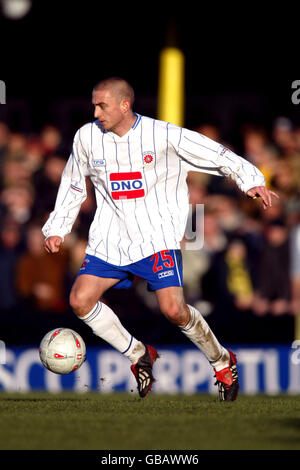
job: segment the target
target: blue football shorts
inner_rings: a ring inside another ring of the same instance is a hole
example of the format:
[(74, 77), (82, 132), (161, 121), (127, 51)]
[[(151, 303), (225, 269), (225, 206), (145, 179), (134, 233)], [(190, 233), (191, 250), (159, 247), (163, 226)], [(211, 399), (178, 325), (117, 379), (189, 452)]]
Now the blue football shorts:
[(87, 274), (105, 278), (115, 278), (121, 280), (113, 288), (126, 289), (131, 287), (135, 277), (143, 279), (147, 281), (147, 287), (149, 291), (155, 291), (166, 287), (175, 286), (183, 286), (182, 280), (183, 276), (182, 272), (182, 257), (181, 250), (163, 250), (148, 257), (131, 264), (124, 266), (117, 266), (106, 262), (94, 256), (87, 254), (77, 275)]

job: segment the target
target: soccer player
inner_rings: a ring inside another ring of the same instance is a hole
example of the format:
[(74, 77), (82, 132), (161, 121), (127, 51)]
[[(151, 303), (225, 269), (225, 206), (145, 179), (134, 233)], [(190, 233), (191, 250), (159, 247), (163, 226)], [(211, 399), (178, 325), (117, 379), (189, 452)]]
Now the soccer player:
[(155, 291), (161, 312), (172, 322), (204, 353), (214, 370), (221, 401), (232, 401), (236, 399), (239, 387), (235, 355), (221, 345), (199, 311), (192, 306), (185, 303), (182, 284), (182, 260), (180, 246), (185, 230), (189, 203), (186, 179), (188, 171), (198, 171), (232, 178), (241, 190), (250, 197), (260, 197), (264, 208), (270, 207), (276, 194), (266, 188), (264, 176), (255, 166), (221, 145), (199, 133), (165, 122), (139, 115), (133, 111), (134, 91), (129, 83), (117, 76), (98, 82), (92, 93), (95, 120), (82, 126), (75, 135), (72, 151), (62, 175), (55, 206), (42, 230), (45, 237), (44, 248), (51, 253), (58, 252), (65, 236), (70, 232), (82, 204), (87, 197), (85, 178), (90, 177), (95, 189), (97, 208), (90, 228), (85, 258), (70, 292), (70, 304), (76, 315), (92, 328), (94, 333), (129, 358), (140, 396), (145, 397), (151, 388), (154, 381), (152, 370), (153, 364), (158, 357), (156, 349), (135, 338), (124, 328), (116, 314), (108, 306), (101, 302), (101, 297), (108, 288), (129, 288), (135, 276), (145, 279), (150, 290)]

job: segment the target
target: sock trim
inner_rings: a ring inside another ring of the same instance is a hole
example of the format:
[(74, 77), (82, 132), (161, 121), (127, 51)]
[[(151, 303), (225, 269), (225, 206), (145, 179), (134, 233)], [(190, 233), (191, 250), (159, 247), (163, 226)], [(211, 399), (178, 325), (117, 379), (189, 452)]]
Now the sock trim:
[(131, 336), (131, 339), (129, 345), (125, 351), (124, 351), (120, 353), (125, 354), (130, 348), (133, 341), (133, 336)]
[(220, 360), (221, 360), (222, 356), (223, 356), (223, 352), (221, 352), (220, 357), (215, 360), (209, 361), (211, 365), (212, 365)]
[(184, 327), (180, 327), (183, 332), (187, 332), (194, 326), (195, 314), (195, 310), (192, 306), (188, 305), (187, 305), (190, 311), (190, 320), (188, 322)]
[(88, 323), (95, 319), (98, 314), (100, 314), (100, 313), (102, 309), (102, 303), (98, 302), (97, 303), (94, 308), (90, 313), (88, 316), (83, 319), (86, 323)]

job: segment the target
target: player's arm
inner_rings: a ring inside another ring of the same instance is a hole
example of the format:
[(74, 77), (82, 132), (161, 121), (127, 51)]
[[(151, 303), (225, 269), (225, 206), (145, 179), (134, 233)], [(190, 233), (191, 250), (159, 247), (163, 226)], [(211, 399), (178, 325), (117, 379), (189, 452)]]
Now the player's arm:
[(279, 197), (275, 192), (268, 189), (265, 185), (265, 178), (259, 169), (247, 160), (237, 155), (230, 150), (222, 146), (220, 146), (224, 151), (223, 156), (219, 158), (220, 170), (224, 175), (232, 178), (240, 189), (249, 197), (253, 199), (260, 198), (264, 209), (272, 206), (272, 197), (279, 198)]
[(276, 193), (266, 188), (265, 183), (265, 178), (259, 169), (250, 162), (236, 154), (229, 149), (199, 133), (187, 130), (188, 129), (182, 129), (177, 151), (178, 155), (183, 159), (189, 170), (213, 174), (219, 176), (224, 176), (232, 178), (240, 189), (249, 197), (254, 198), (261, 197), (264, 208), (270, 207), (272, 203), (272, 197), (279, 198)]
[(48, 219), (42, 228), (42, 231), (45, 237), (44, 247), (48, 252), (53, 253), (57, 252), (66, 235), (71, 232), (74, 223), (81, 207), (87, 196), (85, 178), (87, 175), (87, 159), (81, 141), (79, 131), (75, 135), (72, 152), (63, 171), (54, 209), (50, 214)]

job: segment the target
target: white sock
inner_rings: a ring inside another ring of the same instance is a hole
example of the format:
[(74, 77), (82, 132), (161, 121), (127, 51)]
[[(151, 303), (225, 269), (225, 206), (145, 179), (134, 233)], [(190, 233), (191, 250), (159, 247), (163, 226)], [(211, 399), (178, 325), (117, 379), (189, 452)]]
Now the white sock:
[(141, 356), (145, 353), (145, 346), (141, 342), (136, 340), (122, 325), (119, 319), (112, 309), (105, 304), (98, 301), (92, 310), (85, 316), (80, 318), (92, 329), (94, 334), (100, 337), (128, 358), (132, 363), (136, 363)]
[(185, 327), (181, 327), (181, 331), (202, 351), (214, 368), (218, 371), (228, 366), (229, 360), (229, 352), (220, 344), (207, 323), (204, 319), (199, 311), (192, 306), (188, 305), (191, 315), (189, 322)]

